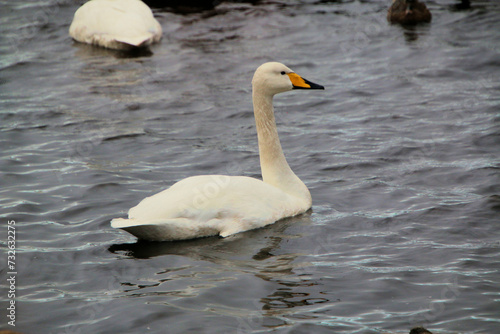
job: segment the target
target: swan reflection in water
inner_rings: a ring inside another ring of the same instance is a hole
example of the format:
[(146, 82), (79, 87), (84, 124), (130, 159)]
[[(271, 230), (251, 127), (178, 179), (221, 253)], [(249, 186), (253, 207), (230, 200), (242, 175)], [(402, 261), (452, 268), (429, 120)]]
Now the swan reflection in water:
[[(311, 265), (301, 260), (301, 254), (288, 252), (286, 245), (296, 239), (305, 237), (298, 233), (287, 231), (296, 227), (311, 224), (311, 210), (299, 216), (284, 219), (265, 227), (236, 234), (227, 238), (211, 237), (182, 241), (160, 242), (138, 241), (134, 243), (115, 244), (108, 248), (110, 252), (122, 255), (129, 259), (150, 259), (163, 256), (166, 266), (157, 269), (158, 281), (153, 283), (154, 291), (147, 292), (155, 295), (162, 294), (189, 297), (201, 294), (207, 289), (216, 288), (226, 284), (234, 287), (233, 281), (241, 275), (251, 275), (272, 284), (272, 290), (256, 290), (254, 302), (250, 311), (258, 312), (260, 316), (269, 317), (287, 313), (287, 310), (295, 307), (330, 302), (323, 296), (312, 296), (308, 290), (319, 283), (311, 279), (305, 268)], [(118, 278), (127, 293), (144, 295), (141, 289), (151, 288), (152, 284), (144, 285), (132, 282), (139, 279), (139, 274)], [(182, 290), (168, 292), (169, 284), (175, 280), (184, 281)], [(242, 310), (242, 315), (248, 314), (249, 310)], [(174, 267), (168, 267), (168, 262)], [(242, 281), (248, 281), (247, 277)]]

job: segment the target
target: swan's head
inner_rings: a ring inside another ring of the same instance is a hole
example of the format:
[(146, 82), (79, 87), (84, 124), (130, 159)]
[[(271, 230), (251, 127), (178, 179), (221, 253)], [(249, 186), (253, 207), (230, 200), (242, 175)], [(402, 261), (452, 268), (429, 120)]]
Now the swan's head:
[(283, 92), (289, 91), (293, 89), (324, 89), (324, 87), (309, 81), (303, 78), (281, 63), (275, 62), (268, 62), (257, 68), (252, 81), (253, 89), (256, 90), (260, 90), (268, 93), (272, 95)]

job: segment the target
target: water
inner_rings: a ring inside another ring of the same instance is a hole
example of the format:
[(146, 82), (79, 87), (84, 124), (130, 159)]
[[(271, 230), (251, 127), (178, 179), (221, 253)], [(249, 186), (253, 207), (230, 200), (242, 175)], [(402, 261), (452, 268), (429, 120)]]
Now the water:
[[(7, 221), (16, 220), (16, 330), (31, 333), (405, 333), (413, 326), (424, 325), (436, 333), (496, 333), (500, 325), (500, 93), (500, 5), (495, 1), (473, 0), (471, 10), (457, 11), (452, 0), (426, 1), (434, 17), (432, 24), (409, 28), (388, 25), (384, 18), (389, 1), (335, 1), (267, 2), (259, 4), (223, 3), (213, 11), (185, 15), (160, 9), (154, 10), (164, 30), (164, 39), (148, 53), (131, 56), (72, 43), (67, 32), (73, 13), (80, 4), (72, 1), (11, 1), (1, 1), (1, 109), (0, 116), (1, 164), (2, 250), (7, 244)], [(122, 216), (141, 200), (190, 175), (216, 173), (259, 177), (258, 153), (251, 101), (251, 76), (258, 65), (274, 60), (283, 62), (308, 79), (326, 86), (326, 91), (294, 91), (275, 98), (279, 132), (290, 166), (311, 190), (314, 208), (304, 215), (224, 239), (210, 238), (183, 242), (145, 243), (122, 231), (110, 229), (110, 218)], [(8, 328), (6, 318), (7, 282), (2, 278), (2, 328)], [(2, 251), (2, 277), (6, 276), (6, 253)]]

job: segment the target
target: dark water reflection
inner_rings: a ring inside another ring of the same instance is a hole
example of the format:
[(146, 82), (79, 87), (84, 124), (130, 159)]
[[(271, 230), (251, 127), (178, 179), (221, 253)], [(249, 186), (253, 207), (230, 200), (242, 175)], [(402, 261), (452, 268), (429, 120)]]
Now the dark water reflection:
[[(278, 327), (287, 323), (278, 318), (286, 314), (293, 314), (294, 310), (288, 310), (296, 307), (307, 306), (329, 302), (329, 299), (324, 296), (316, 297), (311, 292), (311, 287), (320, 285), (317, 281), (311, 280), (309, 275), (303, 272), (302, 264), (296, 262), (299, 254), (273, 254), (279, 251), (280, 243), (289, 238), (296, 238), (301, 236), (279, 236), (280, 229), (272, 229), (273, 235), (253, 231), (221, 241), (218, 237), (192, 241), (159, 244), (140, 242), (133, 244), (112, 245), (109, 251), (116, 252), (124, 252), (129, 256), (140, 258), (147, 258), (153, 256), (178, 255), (190, 258), (194, 261), (208, 261), (218, 266), (222, 272), (239, 272), (252, 275), (277, 287), (253, 302), (254, 309), (248, 315), (240, 316), (238, 330), (249, 330), (248, 326), (253, 325), (257, 322), (267, 322)], [(252, 237), (259, 237), (259, 240), (263, 240), (262, 245), (248, 244), (248, 240), (256, 240)], [(259, 251), (250, 257), (251, 253), (258, 247), (262, 247)], [(294, 223), (289, 219), (286, 223), (280, 221), (278, 225)], [(166, 269), (157, 274), (164, 274), (171, 271)], [(137, 289), (144, 288), (138, 285)], [(178, 293), (190, 293), (186, 291)], [(121, 283), (129, 286), (131, 284)]]
[[(0, 207), (2, 219), (15, 219), (18, 227), (18, 321), (16, 329), (26, 333), (406, 333), (411, 326), (423, 325), (437, 333), (496, 333), (499, 324), (500, 188), (500, 6), (494, 1), (474, 0), (469, 8), (458, 8), (459, 1), (426, 1), (433, 14), (433, 23), (412, 28), (388, 24), (385, 20), (387, 1), (224, 2), (212, 8), (192, 13), (154, 9), (165, 33), (161, 43), (137, 54), (108, 51), (73, 43), (66, 32), (78, 4), (68, 0), (1, 2), (0, 49)], [(168, 243), (139, 243), (131, 235), (110, 229), (109, 221), (152, 194), (189, 175), (218, 173), (259, 177), (260, 172), (251, 102), (251, 77), (258, 64), (273, 60), (281, 61), (309, 79), (326, 86), (325, 92), (283, 94), (274, 100), (280, 136), (289, 164), (311, 190), (314, 205), (310, 213), (225, 239), (214, 238)]]
[(102, 48), (98, 48), (94, 46), (86, 44), (78, 43), (74, 43), (73, 46), (79, 50), (74, 54), (82, 59), (82, 61), (88, 60), (93, 58), (114, 57), (118, 59), (139, 58), (145, 58), (153, 56), (153, 53), (150, 48), (144, 48), (128, 50), (117, 50)]
[[(128, 257), (138, 259), (149, 259), (153, 257), (161, 257), (180, 256), (193, 262), (204, 261), (213, 264), (212, 268), (217, 268), (217, 272), (198, 272), (194, 275), (207, 275), (203, 279), (204, 284), (186, 286), (184, 290), (173, 291), (165, 288), (170, 280), (175, 278), (186, 267), (176, 268), (160, 268), (156, 275), (167, 277), (155, 283), (146, 285), (124, 281), (120, 283), (129, 295), (176, 294), (183, 296), (198, 296), (203, 294), (203, 290), (215, 287), (206, 283), (212, 281), (216, 282), (235, 279), (230, 276), (239, 275), (251, 276), (277, 287), (253, 302), (253, 308), (248, 315), (243, 313), (238, 318), (238, 330), (243, 331), (256, 322), (274, 324), (270, 327), (285, 325), (285, 321), (278, 319), (285, 314), (293, 314), (293, 311), (286, 311), (295, 307), (308, 306), (329, 302), (324, 296), (318, 297), (311, 295), (311, 287), (320, 285), (317, 281), (311, 280), (311, 276), (304, 272), (303, 263), (297, 262), (297, 258), (303, 254), (285, 252), (281, 251), (282, 244), (302, 236), (286, 234), (287, 227), (292, 224), (310, 224), (309, 214), (305, 214), (300, 217), (287, 219), (265, 228), (247, 232), (224, 239), (216, 237), (185, 241), (163, 243), (139, 241), (135, 243), (116, 244), (109, 247), (109, 251), (115, 254), (121, 254)], [(237, 311), (224, 308), (218, 311), (221, 315)], [(140, 292), (145, 288), (149, 292)]]

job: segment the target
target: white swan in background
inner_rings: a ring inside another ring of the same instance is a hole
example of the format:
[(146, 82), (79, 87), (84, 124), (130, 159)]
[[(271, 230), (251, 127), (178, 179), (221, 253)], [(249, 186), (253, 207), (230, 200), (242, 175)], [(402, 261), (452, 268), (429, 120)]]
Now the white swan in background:
[(76, 11), (71, 25), (69, 29), (69, 33), (72, 38), (79, 42), (96, 45), (113, 49), (125, 50), (138, 47), (145, 47), (157, 42), (162, 38), (162, 29), (160, 24), (154, 17), (151, 10), (146, 4), (139, 0), (91, 0), (83, 5)]
[(207, 175), (190, 177), (176, 183), (169, 188), (155, 195), (146, 198), (128, 212), (129, 219), (116, 218), (111, 221), (111, 227), (123, 229), (141, 239), (156, 241), (179, 240), (218, 235), (224, 237), (240, 232), (264, 226), (283, 218), (297, 215), (308, 210), (312, 204), (310, 192), (305, 185), (293, 172), (286, 161), (278, 136), (272, 102), (275, 94), (296, 89), (324, 89), (324, 87), (305, 80), (281, 63), (272, 62), (261, 65), (256, 71), (252, 80), (254, 113), (258, 138), (260, 161), (263, 181), (254, 178), (241, 176)]

